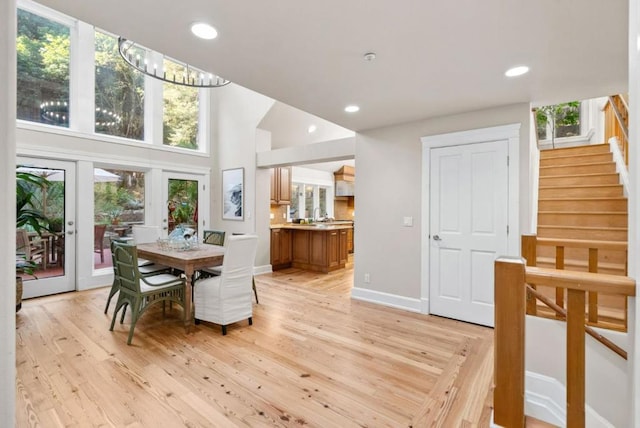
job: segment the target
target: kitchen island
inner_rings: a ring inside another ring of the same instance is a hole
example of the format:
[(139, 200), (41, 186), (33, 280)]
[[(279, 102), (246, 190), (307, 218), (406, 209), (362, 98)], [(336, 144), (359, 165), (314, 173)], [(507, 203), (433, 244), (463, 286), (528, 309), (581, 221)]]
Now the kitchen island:
[(344, 268), (348, 259), (350, 234), (354, 228), (351, 222), (332, 222), (330, 223), (296, 224), (289, 223), (271, 226), (271, 263), (273, 271), (290, 267), (326, 273), (338, 269)]

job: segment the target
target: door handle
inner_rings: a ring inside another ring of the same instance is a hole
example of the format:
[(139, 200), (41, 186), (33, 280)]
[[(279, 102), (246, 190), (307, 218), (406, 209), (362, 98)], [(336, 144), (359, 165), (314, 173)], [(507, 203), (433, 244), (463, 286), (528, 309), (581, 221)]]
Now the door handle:
[(439, 241), (443, 240), (438, 236), (440, 235), (434, 235), (433, 238), (434, 241)]

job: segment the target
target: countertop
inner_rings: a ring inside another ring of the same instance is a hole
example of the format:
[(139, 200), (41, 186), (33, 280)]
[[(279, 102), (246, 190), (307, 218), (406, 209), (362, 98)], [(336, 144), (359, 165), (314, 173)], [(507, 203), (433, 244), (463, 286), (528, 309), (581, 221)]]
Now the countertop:
[(333, 221), (331, 222), (320, 222), (308, 224), (285, 223), (281, 224), (273, 224), (269, 227), (271, 229), (314, 230), (334, 230), (349, 229), (353, 228), (353, 221)]

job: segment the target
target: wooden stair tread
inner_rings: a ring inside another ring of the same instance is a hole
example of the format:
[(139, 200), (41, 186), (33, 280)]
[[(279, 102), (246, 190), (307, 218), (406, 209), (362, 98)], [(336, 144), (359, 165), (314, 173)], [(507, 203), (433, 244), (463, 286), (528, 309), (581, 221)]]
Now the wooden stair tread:
[(602, 228), (604, 227), (586, 226), (569, 226), (561, 225), (557, 226), (551, 225), (544, 225), (544, 227), (549, 228), (568, 229), (591, 230), (601, 230), (624, 231), (628, 231), (628, 227), (608, 227)]
[(561, 214), (565, 215), (569, 214), (574, 215), (627, 215), (627, 213), (618, 211), (559, 211), (555, 210), (553, 211), (539, 211), (539, 214)]
[(556, 426), (540, 420), (532, 417), (530, 416), (525, 416), (525, 427), (528, 428), (556, 428)]
[(541, 158), (547, 158), (551, 157), (564, 156), (568, 153), (593, 153), (591, 152), (599, 153), (603, 153), (611, 151), (608, 144), (601, 143), (599, 144), (595, 144), (579, 146), (567, 147), (562, 148), (546, 149), (540, 151)]
[(572, 188), (604, 188), (608, 187), (615, 188), (619, 188), (623, 186), (620, 184), (595, 184), (593, 185), (571, 185), (549, 186), (541, 186), (538, 188), (543, 189), (551, 189)]
[(591, 166), (595, 165), (599, 166), (604, 165), (609, 165), (612, 163), (607, 161), (605, 162), (588, 162), (582, 163), (578, 162), (566, 164), (557, 165), (541, 166), (540, 168), (541, 170), (553, 168), (567, 167), (582, 166)]
[[(623, 196), (604, 196), (602, 197), (572, 197), (562, 198), (562, 200), (569, 201), (614, 201), (627, 200), (627, 198)], [(557, 201), (559, 198), (540, 198), (539, 201)], [(563, 187), (565, 186), (560, 186)]]

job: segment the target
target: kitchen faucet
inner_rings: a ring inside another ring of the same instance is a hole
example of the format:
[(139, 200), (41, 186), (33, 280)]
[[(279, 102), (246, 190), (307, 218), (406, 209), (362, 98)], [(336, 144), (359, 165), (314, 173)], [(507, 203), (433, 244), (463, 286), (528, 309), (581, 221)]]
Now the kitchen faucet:
[[(314, 221), (318, 221), (320, 216), (320, 207), (315, 207), (313, 211), (313, 219)], [(316, 209), (318, 212), (318, 217), (316, 217)]]

